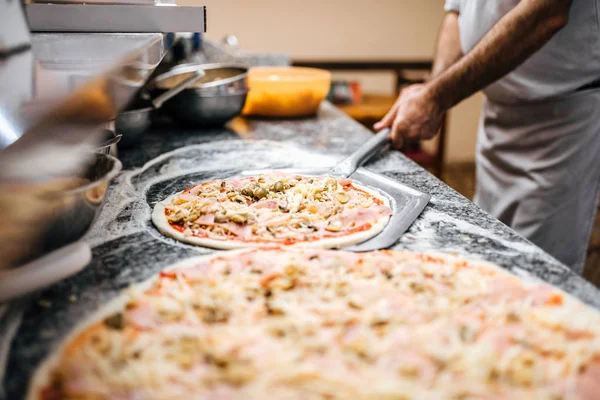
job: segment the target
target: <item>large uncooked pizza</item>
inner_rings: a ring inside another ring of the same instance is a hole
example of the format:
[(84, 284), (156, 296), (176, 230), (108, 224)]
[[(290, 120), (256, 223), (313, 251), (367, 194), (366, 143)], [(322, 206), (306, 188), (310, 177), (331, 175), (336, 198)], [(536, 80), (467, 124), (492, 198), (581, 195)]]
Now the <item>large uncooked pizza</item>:
[(156, 227), (165, 235), (187, 243), (222, 249), (229, 249), (270, 245), (296, 245), (329, 248), (350, 245), (366, 241), (381, 232), (389, 220), (391, 213), (388, 200), (379, 193), (347, 179), (279, 173), (272, 173), (264, 175), (220, 180), (200, 184), (176, 194), (157, 204), (154, 209), (152, 219)]
[(188, 260), (165, 271), (149, 283), (133, 288), (92, 323), (77, 330), (37, 373), (29, 397), (42, 400), (69, 399), (278, 399), (573, 399), (590, 400), (600, 398), (600, 314), (546, 284), (526, 282), (492, 265), (452, 257), (389, 251), (362, 253), (274, 248), (244, 250)]

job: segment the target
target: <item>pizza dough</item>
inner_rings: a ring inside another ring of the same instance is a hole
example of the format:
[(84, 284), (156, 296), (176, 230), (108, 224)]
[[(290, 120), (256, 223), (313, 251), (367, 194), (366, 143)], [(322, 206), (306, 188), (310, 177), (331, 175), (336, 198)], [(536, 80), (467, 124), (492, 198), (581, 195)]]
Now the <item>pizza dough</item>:
[(340, 180), (328, 177), (306, 176), (294, 174), (271, 173), (255, 177), (235, 178), (204, 183), (169, 197), (155, 206), (152, 216), (153, 224), (165, 235), (186, 243), (221, 249), (231, 249), (272, 245), (293, 245), (309, 247), (336, 248), (361, 243), (379, 234), (389, 221), (391, 210), (387, 198), (372, 190), (357, 184), (348, 179)]
[(388, 251), (365, 253), (302, 249), (246, 249), (187, 260), (161, 273), (159, 277), (132, 289), (68, 338), (53, 357), (46, 361), (36, 373), (27, 398), (39, 400), (62, 399), (316, 399), (597, 399), (600, 376), (600, 314), (547, 284), (525, 282), (490, 264), (447, 256)]

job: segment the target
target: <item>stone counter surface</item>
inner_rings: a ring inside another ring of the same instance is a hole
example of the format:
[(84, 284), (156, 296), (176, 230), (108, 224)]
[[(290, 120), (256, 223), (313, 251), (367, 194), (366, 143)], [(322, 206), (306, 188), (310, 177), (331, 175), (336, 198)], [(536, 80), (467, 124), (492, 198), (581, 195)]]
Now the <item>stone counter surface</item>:
[[(145, 280), (171, 264), (185, 258), (215, 251), (182, 244), (161, 236), (150, 221), (151, 210), (156, 202), (173, 193), (200, 181), (223, 177), (247, 169), (332, 166), (367, 140), (370, 133), (364, 128), (340, 113), (332, 105), (324, 104), (317, 118), (271, 121), (235, 119), (227, 128), (201, 130), (179, 128), (171, 124), (159, 125), (147, 134), (137, 148), (119, 151), (125, 170), (110, 188), (102, 214), (85, 239), (93, 246), (93, 261), (82, 272), (31, 297), (12, 304), (0, 320), (0, 340), (14, 337), (11, 344), (0, 349), (7, 353), (7, 364), (3, 380), (6, 399), (22, 399), (29, 379), (38, 364), (76, 324), (131, 284)], [(569, 269), (492, 217), (398, 152), (390, 151), (367, 163), (367, 168), (432, 195), (431, 202), (406, 234), (395, 244), (394, 249), (454, 253), (495, 263), (527, 279), (541, 279), (559, 287), (595, 307), (600, 309), (600, 294), (593, 286), (574, 274)]]

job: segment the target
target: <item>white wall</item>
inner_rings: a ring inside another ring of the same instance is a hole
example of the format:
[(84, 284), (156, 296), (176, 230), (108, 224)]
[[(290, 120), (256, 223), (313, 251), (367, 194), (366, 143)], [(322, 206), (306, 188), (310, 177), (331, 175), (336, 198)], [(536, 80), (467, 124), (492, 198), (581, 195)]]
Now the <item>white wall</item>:
[[(227, 34), (236, 34), (243, 50), (288, 53), (294, 60), (311, 59), (420, 59), (431, 57), (439, 25), (443, 15), (443, 0), (177, 0), (178, 5), (202, 4), (207, 6), (208, 37), (220, 40)], [(451, 124), (447, 145), (448, 161), (468, 161), (474, 158), (475, 137), (481, 97), (477, 96), (457, 108), (451, 115)], [(393, 77), (385, 74), (365, 74), (358, 76), (367, 91), (388, 92), (392, 90)]]

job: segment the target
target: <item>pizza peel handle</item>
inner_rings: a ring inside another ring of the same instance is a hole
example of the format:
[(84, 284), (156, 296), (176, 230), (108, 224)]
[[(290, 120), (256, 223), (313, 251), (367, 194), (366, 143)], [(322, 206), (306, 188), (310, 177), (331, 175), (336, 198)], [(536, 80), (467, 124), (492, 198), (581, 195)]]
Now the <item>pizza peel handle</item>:
[(382, 130), (370, 139), (351, 155), (338, 164), (330, 170), (329, 169), (328, 175), (340, 178), (349, 178), (358, 168), (372, 157), (380, 152), (384, 148), (389, 145), (391, 140), (390, 129), (387, 128)]

